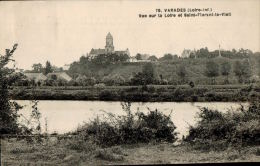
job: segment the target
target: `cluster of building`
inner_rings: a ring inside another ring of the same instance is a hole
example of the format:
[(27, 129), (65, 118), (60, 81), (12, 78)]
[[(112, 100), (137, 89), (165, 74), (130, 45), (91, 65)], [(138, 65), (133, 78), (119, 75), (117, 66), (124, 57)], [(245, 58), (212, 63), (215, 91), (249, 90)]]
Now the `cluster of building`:
[(139, 54), (139, 58), (136, 57), (138, 56), (132, 57), (130, 57), (129, 62), (149, 62), (154, 61), (150, 59), (150, 55), (148, 54)]
[(132, 57), (130, 57), (130, 53), (128, 48), (125, 50), (116, 51), (114, 46), (113, 43), (113, 37), (110, 32), (109, 32), (106, 37), (106, 44), (104, 49), (102, 48), (94, 49), (93, 47), (89, 53), (89, 56), (92, 58), (96, 57), (97, 55), (112, 54), (122, 55), (125, 54), (129, 56), (129, 62), (149, 62), (153, 60), (149, 59), (150, 55), (146, 54), (140, 54), (140, 58)]
[[(193, 50), (188, 49), (184, 49), (181, 55), (182, 58), (189, 58), (192, 53), (195, 55), (196, 55), (196, 50), (195, 49)], [(195, 57), (196, 59), (196, 56)]]
[[(193, 50), (188, 49), (184, 49), (181, 55), (182, 58), (189, 58), (191, 55), (192, 53), (194, 57), (192, 58), (197, 58), (196, 50), (195, 49)], [(220, 47), (220, 44), (219, 46), (218, 53), (218, 57), (222, 57), (221, 52), (222, 51)]]
[(49, 74), (45, 75), (42, 73), (23, 73), (27, 78), (28, 80), (33, 81), (36, 83), (40, 82), (42, 85), (47, 79), (52, 80), (61, 80), (67, 82), (71, 81), (73, 79), (65, 72), (53, 72), (51, 73), (47, 73)]

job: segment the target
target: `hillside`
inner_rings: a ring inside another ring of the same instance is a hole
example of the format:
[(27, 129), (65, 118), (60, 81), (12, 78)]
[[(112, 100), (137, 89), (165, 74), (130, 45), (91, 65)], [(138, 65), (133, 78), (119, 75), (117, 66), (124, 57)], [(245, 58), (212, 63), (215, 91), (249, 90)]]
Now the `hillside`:
[[(193, 81), (197, 84), (210, 84), (210, 79), (205, 76), (205, 66), (208, 61), (212, 61), (216, 62), (219, 66), (219, 71), (222, 63), (227, 62), (231, 64), (231, 71), (229, 77), (228, 77), (231, 84), (237, 84), (237, 78), (233, 72), (234, 68), (234, 64), (237, 60), (241, 62), (248, 59), (251, 69), (253, 75), (258, 75), (260, 67), (258, 63), (260, 58), (257, 56), (251, 56), (250, 58), (246, 58), (234, 59), (222, 57), (212, 58), (199, 58), (195, 59), (189, 58), (176, 58), (170, 61), (162, 61), (150, 62), (153, 64), (156, 78), (159, 79), (161, 78), (166, 80), (170, 84), (179, 84), (180, 78), (177, 74), (179, 66), (185, 66), (186, 71), (185, 82)], [(141, 72), (143, 67), (147, 62), (121, 62), (113, 63), (105, 65), (95, 65), (85, 61), (81, 60), (78, 62), (73, 62), (68, 72), (74, 79), (79, 75), (84, 75), (88, 77), (93, 77), (101, 81), (103, 77), (108, 76), (119, 75), (125, 78), (126, 82), (130, 80), (134, 73)], [(225, 77), (220, 74), (216, 79), (216, 84), (223, 84)]]

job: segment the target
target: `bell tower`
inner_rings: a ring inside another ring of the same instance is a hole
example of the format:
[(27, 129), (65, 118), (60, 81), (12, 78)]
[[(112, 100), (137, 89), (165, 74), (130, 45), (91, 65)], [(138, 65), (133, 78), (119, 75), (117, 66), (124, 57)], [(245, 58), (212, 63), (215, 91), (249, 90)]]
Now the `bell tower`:
[(113, 40), (113, 38), (110, 32), (109, 32), (106, 37), (106, 44), (105, 49), (107, 53), (110, 53), (114, 51)]

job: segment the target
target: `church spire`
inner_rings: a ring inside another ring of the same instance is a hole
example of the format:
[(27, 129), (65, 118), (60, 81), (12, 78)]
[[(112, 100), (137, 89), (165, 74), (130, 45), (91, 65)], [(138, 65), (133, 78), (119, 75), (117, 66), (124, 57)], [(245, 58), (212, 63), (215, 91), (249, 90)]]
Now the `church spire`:
[(113, 38), (110, 32), (109, 32), (106, 37), (107, 38)]
[(114, 51), (113, 40), (113, 38), (110, 32), (109, 32), (106, 37), (106, 44), (105, 48), (106, 52), (110, 53)]

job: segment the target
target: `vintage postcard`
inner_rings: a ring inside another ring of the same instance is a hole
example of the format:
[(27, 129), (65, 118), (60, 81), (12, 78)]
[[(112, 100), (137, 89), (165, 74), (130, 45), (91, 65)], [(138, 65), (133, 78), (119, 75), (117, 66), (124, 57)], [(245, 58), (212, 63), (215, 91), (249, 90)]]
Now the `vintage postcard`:
[(147, 1), (123, 0), (100, 1), (89, 0), (85, 1), (0, 1), (0, 154), (1, 166), (16, 165), (124, 165), (149, 164), (236, 163), (260, 162), (260, 0), (186, 0)]

